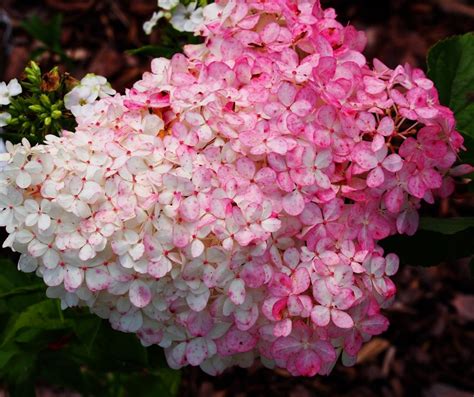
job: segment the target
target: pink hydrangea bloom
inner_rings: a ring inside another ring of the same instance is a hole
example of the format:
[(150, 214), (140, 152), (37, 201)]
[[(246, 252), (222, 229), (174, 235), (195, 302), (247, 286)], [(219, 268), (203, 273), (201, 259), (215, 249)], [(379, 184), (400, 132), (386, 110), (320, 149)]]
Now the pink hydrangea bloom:
[(258, 357), (267, 366), (285, 368), (294, 375), (328, 374), (341, 354), (345, 364), (352, 364), (363, 342), (384, 331), (389, 324), (379, 310), (392, 302), (396, 289), (390, 278), (398, 269), (398, 257), (384, 254), (377, 242), (395, 233), (413, 234), (417, 228), (419, 207), (423, 199), (430, 204), (438, 193), (445, 196), (453, 191), (453, 180), (470, 167), (452, 168), (462, 144), (451, 110), (440, 105), (433, 85), (420, 70), (399, 66), (393, 71), (377, 60), (371, 68), (362, 54), (365, 35), (336, 21), (334, 9), (323, 10), (317, 0), (219, 0), (204, 9), (204, 23), (199, 29), (205, 44), (190, 46), (170, 60), (154, 59), (150, 70), (124, 95), (103, 98), (91, 105), (92, 111), (79, 115), (76, 133), (64, 131), (62, 137), (48, 137), (43, 145), (7, 145), (10, 159), (0, 175), (0, 223), (10, 233), (4, 245), (22, 253), (19, 269), (38, 274), (49, 287), (48, 296), (61, 298), (62, 306), (85, 305), (120, 331), (137, 333), (144, 345), (158, 344), (164, 348), (170, 366), (198, 365), (207, 372), (216, 375), (231, 365), (249, 366)]

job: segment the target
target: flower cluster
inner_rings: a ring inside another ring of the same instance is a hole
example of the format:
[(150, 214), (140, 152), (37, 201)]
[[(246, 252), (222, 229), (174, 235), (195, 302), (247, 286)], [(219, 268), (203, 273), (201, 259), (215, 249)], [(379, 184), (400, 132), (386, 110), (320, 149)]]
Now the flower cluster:
[(143, 29), (146, 34), (151, 34), (152, 30), (156, 26), (160, 19), (165, 18), (169, 20), (174, 29), (181, 32), (194, 32), (202, 25), (203, 19), (203, 8), (198, 6), (198, 2), (191, 2), (187, 5), (181, 4), (179, 0), (158, 0), (158, 4), (159, 10), (153, 13), (152, 18), (143, 24)]
[(0, 179), (0, 223), (10, 234), (4, 245), (22, 253), (19, 270), (38, 273), (49, 287), (48, 296), (61, 298), (63, 307), (84, 304), (119, 330), (137, 333), (144, 345), (162, 345), (171, 368), (197, 364), (209, 374), (218, 374), (231, 365), (249, 366), (257, 357), (268, 367), (286, 368), (293, 375), (329, 374), (339, 355), (347, 366), (353, 364), (364, 341), (384, 331), (389, 323), (380, 311), (394, 300), (395, 287), (391, 279), (399, 265), (396, 254), (385, 254), (377, 242), (396, 233), (413, 234), (417, 227), (420, 201), (433, 202), (435, 195), (447, 196), (453, 191), (454, 181), (467, 167), (452, 168), (464, 140), (456, 131), (452, 112), (439, 104), (436, 89), (420, 70), (402, 65), (393, 70), (376, 60), (370, 68), (361, 52), (365, 43), (364, 34), (337, 22), (334, 9), (323, 10), (316, 0), (221, 0), (204, 8), (205, 21), (199, 33), (205, 37), (205, 44), (185, 47), (185, 55), (153, 60), (151, 70), (125, 94), (102, 98), (78, 114), (76, 133), (64, 132), (62, 137), (48, 137), (44, 146), (8, 145), (10, 159)]
[[(0, 106), (8, 106), (11, 102), (11, 98), (18, 95), (22, 93), (22, 88), (17, 79), (12, 79), (7, 85), (4, 81), (0, 83)], [(8, 112), (2, 111), (4, 112), (0, 112), (0, 128), (6, 126), (11, 118), (11, 116)]]
[(64, 104), (66, 109), (70, 110), (72, 114), (76, 117), (87, 114), (93, 110), (93, 104), (98, 98), (102, 98), (110, 96), (116, 93), (104, 77), (89, 73), (70, 91), (64, 96)]

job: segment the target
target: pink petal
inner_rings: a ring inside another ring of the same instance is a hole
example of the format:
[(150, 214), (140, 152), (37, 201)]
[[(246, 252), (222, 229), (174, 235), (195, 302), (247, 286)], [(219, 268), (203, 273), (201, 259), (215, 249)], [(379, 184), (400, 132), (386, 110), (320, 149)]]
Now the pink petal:
[(395, 127), (394, 120), (390, 117), (384, 117), (380, 122), (378, 127), (377, 130), (378, 133), (384, 136), (389, 136), (393, 134)]
[(383, 169), (381, 167), (377, 167), (373, 169), (372, 169), (367, 176), (367, 186), (374, 188), (379, 186), (383, 183), (385, 178)]
[(391, 190), (385, 195), (384, 200), (388, 210), (393, 213), (397, 213), (401, 210), (404, 200), (404, 192), (402, 188), (398, 186)]
[(134, 280), (130, 286), (129, 294), (130, 300), (133, 305), (137, 307), (142, 308), (146, 306), (150, 303), (152, 296), (151, 291), (147, 284), (140, 280)]
[(261, 33), (261, 37), (263, 42), (267, 44), (272, 43), (277, 39), (280, 32), (280, 26), (276, 23), (269, 23), (263, 30)]
[(374, 168), (378, 166), (378, 161), (374, 153), (367, 151), (369, 150), (360, 149), (362, 150), (357, 150), (353, 158), (356, 163), (361, 167), (366, 170), (369, 170)]
[(436, 189), (442, 186), (442, 178), (440, 174), (436, 171), (433, 169), (426, 169), (422, 171), (422, 177), (423, 181), (428, 188), (432, 189)]
[(322, 129), (316, 129), (314, 133), (313, 139), (315, 144), (320, 147), (322, 148), (326, 148), (330, 146), (331, 144), (331, 136), (328, 130)]
[(245, 284), (243, 280), (239, 278), (240, 279), (235, 279), (230, 283), (228, 294), (230, 299), (233, 303), (237, 305), (241, 305), (245, 300), (246, 295)]
[(198, 200), (196, 196), (189, 196), (182, 201), (179, 208), (180, 212), (180, 213), (186, 221), (191, 222), (195, 221), (199, 216), (200, 212), (200, 208)]
[(99, 267), (95, 268), (88, 269), (85, 273), (85, 280), (88, 288), (93, 292), (104, 290), (108, 288), (111, 282), (111, 278), (109, 272), (105, 269)]
[(305, 205), (304, 199), (299, 191), (296, 190), (291, 193), (287, 194), (283, 199), (282, 205), (284, 209), (288, 214), (293, 216), (297, 216), (303, 212)]
[(389, 323), (387, 319), (383, 315), (377, 314), (363, 320), (359, 322), (359, 329), (363, 332), (370, 335), (376, 335), (380, 334), (388, 329)]
[(286, 154), (287, 150), (288, 152), (288, 147), (286, 142), (285, 139), (281, 138), (273, 138), (268, 140), (267, 145), (268, 148), (275, 153), (282, 154)]
[(301, 343), (294, 338), (290, 336), (291, 337), (281, 337), (275, 340), (272, 346), (271, 351), (274, 359), (287, 361), (290, 355), (298, 352), (301, 348)]
[(439, 111), (437, 109), (428, 107), (420, 107), (415, 109), (416, 114), (425, 119), (430, 119), (434, 118), (438, 115)]
[(366, 90), (369, 94), (376, 95), (382, 93), (387, 87), (386, 83), (379, 79), (374, 77), (369, 76), (365, 76), (364, 78), (364, 82)]
[(295, 102), (294, 102), (290, 109), (294, 113), (301, 117), (303, 117), (307, 116), (311, 112), (313, 108), (312, 104), (308, 101), (304, 100), (299, 100)]
[(407, 187), (409, 192), (414, 196), (421, 199), (424, 196), (427, 189), (419, 174), (414, 176), (409, 177)]
[(230, 351), (236, 353), (243, 353), (252, 350), (255, 346), (257, 342), (257, 338), (248, 331), (241, 331), (237, 329), (233, 328), (224, 337), (227, 343), (226, 343)]
[(374, 136), (371, 146), (372, 151), (376, 152), (377, 151), (381, 149), (385, 144), (385, 138), (381, 135), (378, 134)]
[(321, 304), (327, 306), (332, 302), (333, 296), (328, 289), (324, 280), (319, 280), (313, 283), (313, 295), (316, 300)]
[(180, 248), (183, 248), (188, 245), (190, 236), (188, 231), (185, 227), (181, 225), (175, 224), (173, 228), (173, 244)]
[(324, 206), (324, 217), (326, 221), (334, 221), (338, 219), (341, 215), (345, 207), (343, 200), (339, 199), (335, 199), (333, 200), (332, 200)]
[(190, 341), (186, 346), (186, 358), (189, 364), (193, 366), (197, 366), (201, 364), (207, 357), (208, 353), (208, 349), (207, 344), (205, 338), (197, 338)]
[(385, 272), (388, 276), (392, 276), (397, 273), (399, 266), (399, 259), (397, 255), (393, 254), (389, 254), (386, 256), (385, 263)]
[(286, 249), (283, 256), (284, 261), (291, 269), (295, 269), (299, 263), (300, 261), (300, 255), (298, 249), (294, 247)]
[(311, 319), (315, 324), (319, 326), (324, 327), (328, 325), (330, 320), (330, 310), (326, 307), (319, 305), (317, 305), (312, 309), (311, 314)]
[(391, 154), (384, 159), (382, 163), (383, 167), (387, 170), (391, 172), (396, 172), (400, 171), (403, 166), (403, 161), (401, 157), (397, 154)]
[(297, 91), (293, 84), (292, 84), (288, 82), (283, 82), (280, 86), (278, 90), (278, 98), (283, 105), (287, 107), (291, 106), (295, 100)]
[(307, 269), (303, 267), (301, 267), (296, 270), (292, 276), (292, 293), (296, 295), (302, 294), (304, 292), (308, 289), (311, 283), (310, 280), (310, 276)]
[(264, 167), (259, 170), (256, 174), (254, 179), (257, 184), (268, 185), (275, 183), (276, 179), (276, 175), (275, 171), (268, 167)]
[(314, 351), (310, 350), (303, 350), (296, 355), (295, 365), (299, 375), (311, 377), (317, 374), (321, 367), (321, 361), (318, 355)]
[(271, 284), (269, 288), (272, 295), (279, 297), (284, 297), (289, 296), (292, 291), (293, 280), (287, 275), (283, 273), (275, 273), (272, 280)]
[(335, 361), (337, 357), (336, 352), (333, 346), (330, 342), (321, 340), (316, 341), (318, 342), (313, 343), (312, 347), (313, 349), (319, 356), (324, 362), (331, 362)]
[(235, 238), (238, 243), (242, 246), (247, 246), (255, 237), (255, 236), (251, 231), (247, 230), (242, 230), (235, 234)]
[(153, 277), (158, 279), (165, 276), (172, 268), (171, 262), (168, 258), (163, 255), (159, 255), (161, 256), (152, 259), (148, 262), (147, 273)]
[(333, 322), (336, 326), (340, 328), (344, 328), (344, 329), (353, 327), (354, 323), (352, 317), (351, 319), (350, 315), (343, 311), (336, 309), (332, 309), (331, 312), (331, 318)]
[(292, 329), (292, 323), (291, 319), (288, 318), (277, 322), (274, 327), (274, 336), (279, 337), (283, 337), (287, 336), (291, 333)]
[(334, 124), (336, 120), (337, 116), (336, 110), (331, 106), (322, 106), (318, 112), (317, 119), (320, 123), (322, 125), (326, 127), (332, 127)]
[(241, 132), (238, 136), (239, 140), (246, 146), (250, 147), (254, 147), (258, 145), (262, 142), (264, 138), (263, 137), (260, 133), (256, 133), (255, 131), (243, 131), (245, 132)]
[(279, 219), (273, 218), (268, 218), (261, 223), (263, 229), (268, 232), (272, 233), (276, 232), (280, 229), (281, 225), (281, 221)]
[(255, 174), (256, 170), (255, 163), (249, 159), (247, 158), (241, 158), (237, 160), (236, 165), (237, 170), (240, 176), (241, 176), (249, 180), (253, 178)]
[(319, 170), (318, 169), (315, 173), (315, 178), (317, 185), (323, 189), (329, 189), (331, 186), (331, 182), (329, 177), (323, 172)]

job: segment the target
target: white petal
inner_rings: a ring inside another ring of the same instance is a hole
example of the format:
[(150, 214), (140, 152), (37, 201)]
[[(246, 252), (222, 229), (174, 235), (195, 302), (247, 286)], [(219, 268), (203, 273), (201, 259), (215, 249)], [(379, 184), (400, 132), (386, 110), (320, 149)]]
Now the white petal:
[(74, 290), (80, 287), (84, 279), (84, 271), (76, 267), (71, 266), (67, 266), (66, 271), (64, 278), (64, 282), (65, 286), (68, 291)]
[(186, 347), (186, 356), (187, 360), (191, 365), (195, 366), (199, 365), (207, 358), (208, 352), (206, 340), (205, 338), (195, 338), (188, 343)]
[(86, 283), (89, 289), (93, 292), (99, 291), (107, 289), (110, 284), (111, 280), (110, 274), (104, 266), (103, 268), (97, 267), (99, 268), (87, 269), (85, 276)]
[(162, 255), (157, 258), (152, 260), (148, 263), (148, 267), (147, 271), (149, 275), (156, 278), (160, 278), (164, 276), (172, 269), (171, 262), (168, 258)]
[(38, 221), (38, 228), (41, 230), (45, 230), (49, 228), (51, 224), (51, 219), (48, 215), (44, 214), (41, 214)]
[(31, 176), (27, 173), (23, 171), (20, 171), (17, 176), (15, 181), (18, 187), (25, 189), (30, 186), (32, 181)]
[(15, 237), (16, 241), (20, 243), (21, 244), (26, 244), (30, 242), (34, 237), (33, 233), (28, 230), (19, 230), (21, 231), (17, 232)]
[(38, 263), (37, 259), (32, 257), (28, 255), (21, 255), (18, 264), (18, 269), (23, 272), (28, 273), (34, 272), (37, 268), (38, 267)]
[(206, 306), (210, 296), (210, 292), (208, 289), (207, 291), (203, 293), (198, 295), (190, 294), (187, 295), (186, 300), (190, 308), (195, 311), (198, 312), (203, 311)]
[(18, 95), (22, 93), (22, 88), (17, 79), (11, 79), (7, 86), (8, 90), (10, 96), (14, 96)]
[(130, 256), (136, 261), (142, 257), (144, 253), (145, 247), (144, 249), (144, 244), (140, 243), (141, 244), (137, 244), (131, 249), (129, 251)]
[(195, 239), (191, 245), (191, 253), (193, 258), (196, 258), (200, 256), (203, 252), (205, 247), (201, 240)]
[(43, 276), (45, 283), (49, 286), (57, 286), (61, 284), (64, 278), (64, 271), (63, 267), (57, 267), (54, 269), (47, 269), (43, 272)]
[(79, 257), (82, 261), (86, 261), (95, 257), (95, 252), (91, 245), (90, 244), (86, 244), (80, 249), (79, 253)]
[(29, 227), (30, 227), (36, 224), (38, 220), (38, 214), (36, 213), (32, 213), (28, 215), (27, 216), (25, 219), (25, 225)]
[(123, 331), (130, 332), (136, 332), (142, 327), (143, 323), (143, 317), (141, 311), (134, 311), (136, 312), (129, 313), (121, 317), (120, 322), (120, 327)]
[(34, 257), (39, 257), (45, 254), (48, 249), (48, 245), (44, 244), (37, 240), (32, 240), (28, 246), (28, 252)]
[(134, 280), (130, 286), (129, 295), (131, 303), (137, 307), (141, 308), (146, 306), (150, 303), (152, 296), (151, 290), (146, 283), (140, 280)]
[(52, 249), (48, 249), (42, 258), (44, 266), (49, 269), (53, 269), (57, 267), (59, 263), (60, 259), (59, 255), (56, 251)]

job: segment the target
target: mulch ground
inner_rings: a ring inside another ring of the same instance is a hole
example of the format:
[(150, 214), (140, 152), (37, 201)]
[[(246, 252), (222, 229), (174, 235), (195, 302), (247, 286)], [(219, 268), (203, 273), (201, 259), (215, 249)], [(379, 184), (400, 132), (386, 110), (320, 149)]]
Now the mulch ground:
[[(257, 364), (249, 369), (232, 369), (215, 379), (194, 368), (184, 369), (181, 396), (223, 397), (270, 396), (307, 397), (311, 396), (390, 397), (418, 396), (427, 397), (472, 397), (474, 392), (474, 280), (469, 277), (468, 262), (456, 263), (447, 263), (431, 268), (406, 267), (395, 277), (398, 293), (396, 303), (386, 313), (391, 323), (389, 331), (367, 344), (360, 353), (359, 363), (350, 369), (338, 364), (330, 376), (305, 379), (288, 377), (284, 372), (267, 370)], [(79, 78), (89, 71), (106, 76), (115, 88), (120, 91), (129, 86), (149, 67), (150, 58), (126, 55), (124, 51), (152, 43), (159, 44), (160, 38), (158, 33), (146, 37), (142, 30), (142, 23), (150, 17), (156, 6), (156, 0), (117, 1), (112, 0), (0, 0), (0, 20), (9, 20), (12, 28), (11, 37), (7, 37), (8, 29), (0, 30), (0, 81), (19, 76), (33, 51), (41, 46), (21, 28), (20, 23), (26, 16), (35, 15), (48, 19), (58, 13), (63, 15), (61, 38), (62, 47), (72, 61), (67, 70)], [(391, 67), (407, 61), (424, 69), (427, 50), (439, 40), (449, 36), (474, 30), (474, 0), (322, 0), (324, 5), (336, 8), (342, 20), (368, 32), (368, 47), (366, 53), (369, 58), (377, 57)], [(41, 59), (41, 64), (46, 68), (59, 62), (59, 57), (46, 52)], [(453, 202), (444, 202), (439, 211), (452, 211)], [(53, 396), (65, 395), (44, 390), (38, 394)]]

